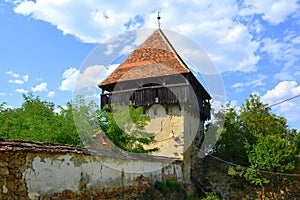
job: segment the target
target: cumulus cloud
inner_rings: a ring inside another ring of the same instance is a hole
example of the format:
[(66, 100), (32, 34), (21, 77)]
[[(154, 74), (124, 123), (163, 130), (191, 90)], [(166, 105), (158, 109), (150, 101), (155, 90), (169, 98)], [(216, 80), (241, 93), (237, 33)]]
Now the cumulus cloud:
[(26, 83), (29, 79), (29, 75), (28, 74), (23, 76), (23, 79)]
[(30, 88), (32, 89), (32, 92), (44, 92), (48, 91), (47, 84), (48, 83), (43, 82), (39, 84), (34, 87)]
[(288, 52), (291, 47), (285, 42), (280, 42), (279, 39), (268, 38), (264, 38), (262, 41), (263, 47), (262, 45), (261, 51), (269, 54), (273, 61), (273, 62), (286, 60), (289, 59), (289, 55), (291, 54), (285, 54), (285, 52)]
[(276, 73), (275, 78), (279, 80), (295, 80), (295, 77), (299, 71), (300, 51), (299, 52), (300, 45), (297, 41), (299, 37), (297, 31), (290, 31), (286, 30), (284, 33), (284, 37), (280, 38), (273, 38), (267, 37), (262, 40), (262, 46), (261, 51), (267, 53), (270, 59), (271, 63), (275, 64), (276, 67), (280, 69), (280, 71)]
[(290, 15), (296, 12), (299, 7), (297, 0), (288, 0), (290, 1), (282, 0), (267, 0), (263, 1), (259, 0), (245, 0), (243, 3), (244, 8), (241, 12), (241, 14), (249, 15), (256, 14), (262, 14), (262, 18), (268, 22), (273, 25), (276, 25), (282, 22)]
[(15, 90), (16, 92), (25, 94), (29, 93), (27, 92), (29, 91), (23, 88), (19, 88)]
[(264, 86), (266, 85), (265, 81), (267, 77), (267, 76), (260, 74), (259, 74), (254, 77), (247, 81), (247, 80), (243, 82), (238, 82), (232, 85), (231, 87), (234, 88), (240, 88), (247, 87), (251, 86), (252, 88), (260, 86)]
[(22, 84), (25, 82), (27, 82), (29, 78), (29, 75), (25, 75), (21, 77), (21, 75), (12, 71), (7, 71), (6, 74), (7, 74), (12, 78), (14, 79), (11, 79), (8, 81), (9, 83)]
[(284, 100), (290, 99), (289, 101), (284, 102), (273, 107), (271, 108), (278, 114), (284, 116), (291, 124), (299, 122), (300, 118), (299, 111), (300, 113), (300, 98), (291, 99), (289, 98), (300, 96), (300, 85), (295, 81), (282, 81), (277, 84), (273, 89), (267, 91), (262, 97), (262, 101), (271, 105), (275, 103), (281, 102)]
[(267, 102), (272, 102), (285, 99), (285, 98), (289, 98), (296, 95), (300, 95), (300, 85), (295, 81), (283, 81), (279, 83), (278, 83), (273, 89), (269, 90), (262, 96), (262, 100), (266, 101)]
[(25, 82), (22, 80), (17, 79), (15, 80), (10, 80), (7, 82), (12, 83), (19, 84), (23, 84)]
[(153, 3), (149, 2), (144, 2), (141, 4), (132, 1), (120, 6), (118, 2), (110, 1), (101, 1), (93, 0), (88, 2), (83, 0), (79, 0), (75, 2), (71, 1), (59, 1), (45, 0), (41, 1), (24, 1), (18, 4), (14, 9), (17, 14), (29, 15), (37, 19), (49, 22), (55, 26), (65, 34), (71, 34), (83, 41), (90, 42), (96, 42), (107, 38), (131, 27), (142, 21), (138, 18), (129, 14), (132, 9), (143, 11), (148, 10), (153, 10), (157, 9)]
[(86, 91), (97, 88), (97, 84), (100, 82), (110, 74), (119, 64), (114, 64), (112, 65), (111, 65), (107, 68), (101, 65), (95, 65), (87, 67), (81, 70), (79, 70), (75, 68), (70, 68), (64, 71), (63, 75), (62, 75), (64, 79), (61, 83), (59, 89), (63, 91), (69, 91), (85, 89)]
[[(107, 69), (103, 66), (101, 65), (95, 65), (86, 68), (82, 70), (83, 71), (79, 73), (77, 78), (76, 81), (76, 90), (79, 90), (84, 88), (88, 89), (97, 88), (97, 84), (102, 80), (110, 73), (113, 71), (111, 68)], [(113, 66), (118, 66), (116, 65), (115, 65)]]
[(69, 69), (65, 70), (63, 74), (62, 75), (62, 76), (64, 80), (62, 81), (60, 86), (59, 87), (60, 90), (65, 91), (73, 91), (75, 84), (76, 79), (79, 73), (79, 72), (80, 71), (75, 68), (70, 67)]
[(12, 71), (7, 71), (6, 74), (7, 74), (14, 78), (19, 78), (20, 76), (20, 75)]
[(54, 97), (56, 93), (54, 92), (56, 91), (49, 91), (47, 97)]
[[(15, 12), (21, 14), (51, 23), (64, 33), (73, 35), (85, 42), (100, 42), (125, 30), (132, 30), (140, 27), (153, 28), (157, 28), (157, 10), (161, 7), (161, 24), (162, 28), (173, 30), (189, 36), (202, 45), (211, 57), (214, 62), (218, 65), (221, 72), (226, 71), (236, 71), (249, 72), (257, 70), (256, 64), (260, 61), (260, 57), (255, 54), (258, 48), (258, 42), (254, 40), (252, 35), (247, 27), (234, 18), (242, 13), (239, 7), (234, 0), (226, 1), (207, 1), (199, 3), (198, 1), (192, 1), (188, 3), (179, 0), (169, 3), (163, 0), (157, 1), (145, 1), (139, 2), (132, 0), (121, 6), (116, 1), (99, 1), (93, 0), (89, 1), (79, 0), (75, 2), (71, 1), (60, 1), (44, 0), (42, 1), (24, 1), (16, 5)], [(242, 14), (251, 13), (264, 13), (266, 20), (271, 20), (273, 13), (266, 13), (268, 9), (261, 9), (258, 2), (247, 2)], [(294, 9), (293, 5), (284, 13), (280, 9), (280, 17), (276, 16), (276, 21), (285, 19)], [(107, 55), (112, 51), (113, 46), (108, 46)], [(272, 3), (274, 12), (277, 11), (275, 3)], [(286, 5), (283, 1), (280, 5)]]

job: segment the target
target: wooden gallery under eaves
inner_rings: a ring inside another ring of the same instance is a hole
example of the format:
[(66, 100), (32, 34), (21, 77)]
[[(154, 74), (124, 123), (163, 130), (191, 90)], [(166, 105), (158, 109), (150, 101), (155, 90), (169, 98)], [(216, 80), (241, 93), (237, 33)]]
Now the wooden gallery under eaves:
[(126, 60), (122, 63), (104, 80), (97, 85), (102, 89), (101, 100), (101, 108), (108, 104), (110, 106), (115, 104), (141, 106), (144, 108), (144, 112), (150, 116), (151, 120), (145, 128), (148, 131), (155, 134), (156, 144), (152, 144), (160, 149), (158, 152), (154, 152), (153, 155), (172, 157), (183, 159), (184, 153), (191, 146), (192, 142), (197, 142), (203, 134), (204, 124), (205, 120), (210, 119), (210, 110), (209, 101), (211, 98), (209, 94), (199, 82), (188, 67), (177, 53), (164, 34), (161, 29), (157, 29), (135, 50), (128, 56)]

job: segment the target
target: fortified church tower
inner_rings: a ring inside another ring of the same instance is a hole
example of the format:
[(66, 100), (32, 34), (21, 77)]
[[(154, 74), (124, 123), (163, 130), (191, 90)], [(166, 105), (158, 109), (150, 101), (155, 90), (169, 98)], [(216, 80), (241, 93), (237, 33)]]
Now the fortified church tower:
[(107, 104), (110, 106), (115, 104), (141, 106), (144, 108), (144, 112), (149, 115), (151, 119), (149, 123), (146, 127), (146, 130), (155, 134), (156, 143), (148, 148), (158, 147), (159, 151), (152, 154), (159, 156), (173, 157), (184, 160), (185, 168), (190, 171), (191, 167), (191, 154), (193, 149), (203, 136), (204, 122), (210, 118), (210, 112), (209, 101), (211, 98), (209, 94), (199, 82), (188, 67), (177, 53), (161, 29), (157, 29), (135, 50), (129, 55), (125, 61), (116, 68), (105, 80), (97, 85), (102, 89), (101, 100), (101, 108)]

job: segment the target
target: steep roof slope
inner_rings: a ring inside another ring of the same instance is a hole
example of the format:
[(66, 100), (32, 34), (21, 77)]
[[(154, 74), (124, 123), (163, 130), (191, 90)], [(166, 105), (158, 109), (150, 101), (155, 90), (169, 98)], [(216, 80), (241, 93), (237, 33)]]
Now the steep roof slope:
[(105, 80), (98, 84), (99, 87), (123, 81), (136, 80), (145, 78), (149, 78), (165, 76), (179, 74), (189, 73), (190, 71), (177, 53), (161, 30), (157, 29), (135, 50), (128, 57), (123, 63), (118, 66), (116, 70), (111, 73)]

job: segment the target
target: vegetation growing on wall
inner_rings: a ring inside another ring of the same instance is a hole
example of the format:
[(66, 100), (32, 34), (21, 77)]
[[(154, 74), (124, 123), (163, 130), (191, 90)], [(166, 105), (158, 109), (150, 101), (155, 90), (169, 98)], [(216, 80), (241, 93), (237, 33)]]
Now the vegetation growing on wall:
[(106, 108), (99, 110), (98, 115), (99, 123), (100, 121), (101, 130), (103, 130), (107, 136), (114, 144), (122, 149), (130, 152), (139, 153), (145, 153), (155, 151), (159, 149), (157, 148), (145, 149), (144, 146), (149, 144), (155, 142), (154, 138), (154, 134), (145, 132), (144, 127), (149, 119), (148, 116), (143, 115), (143, 107), (135, 108), (132, 106), (122, 106), (114, 105), (114, 112), (110, 112), (106, 111)]
[[(300, 133), (293, 129), (289, 129), (286, 119), (280, 116), (271, 113), (271, 109), (268, 105), (261, 102), (259, 96), (255, 95), (251, 95), (249, 99), (241, 107), (239, 111), (228, 104), (223, 110), (215, 114), (217, 122), (209, 125), (219, 128), (219, 132), (218, 141), (214, 150), (214, 154), (227, 161), (237, 164), (234, 170), (235, 174), (243, 177), (251, 183), (259, 185), (271, 182), (269, 174), (272, 173), (283, 173), (293, 169), (295, 166), (295, 157), (299, 152)], [(221, 115), (225, 117), (225, 119), (223, 127), (218, 127), (218, 119), (221, 119)]]

